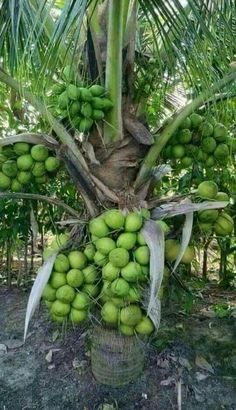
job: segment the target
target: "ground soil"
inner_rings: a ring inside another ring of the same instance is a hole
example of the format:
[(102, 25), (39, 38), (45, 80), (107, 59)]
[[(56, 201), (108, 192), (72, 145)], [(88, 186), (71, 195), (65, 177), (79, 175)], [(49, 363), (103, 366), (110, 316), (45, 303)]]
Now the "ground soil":
[(233, 302), (235, 294), (209, 289), (203, 292), (203, 299), (194, 309), (193, 313), (187, 315), (172, 306), (164, 308), (161, 328), (156, 341), (147, 351), (145, 370), (137, 381), (123, 388), (113, 388), (98, 384), (91, 373), (89, 347), (85, 330), (80, 330), (67, 332), (63, 340), (57, 327), (48, 321), (46, 312), (42, 308), (36, 313), (30, 326), (29, 335), (25, 344), (22, 345), (24, 321), (28, 292), (0, 288), (0, 410), (91, 410), (95, 409), (110, 410), (116, 409), (131, 410), (135, 409), (144, 410), (177, 410), (236, 410), (236, 328), (234, 315), (228, 318), (217, 318), (208, 307), (213, 303), (224, 300)]

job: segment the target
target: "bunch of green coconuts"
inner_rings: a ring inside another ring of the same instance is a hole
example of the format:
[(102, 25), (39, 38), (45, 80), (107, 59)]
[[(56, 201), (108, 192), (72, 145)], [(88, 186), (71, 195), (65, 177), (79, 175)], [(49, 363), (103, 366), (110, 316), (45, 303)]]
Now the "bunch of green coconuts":
[(102, 85), (95, 84), (87, 86), (77, 79), (73, 70), (70, 66), (66, 66), (62, 75), (62, 81), (54, 84), (51, 91), (54, 105), (56, 108), (56, 115), (63, 119), (67, 119), (72, 127), (82, 133), (88, 132), (92, 127), (94, 123), (103, 120), (106, 114), (113, 106), (112, 102), (108, 97), (105, 89)]
[(197, 113), (193, 113), (184, 120), (163, 151), (162, 156), (164, 160), (170, 160), (181, 168), (184, 169), (190, 167), (195, 163), (200, 163), (203, 168), (221, 167), (227, 164), (231, 153), (236, 153), (236, 139), (229, 136), (228, 130), (223, 124), (219, 123), (213, 119), (210, 120), (205, 118)]
[[(227, 236), (232, 234), (234, 227), (234, 220), (225, 210), (209, 209), (207, 210), (202, 210), (197, 213), (198, 227), (201, 233), (208, 235), (215, 233), (216, 236), (222, 237)], [(202, 200), (215, 201), (229, 201), (229, 196), (224, 192), (219, 192), (217, 184), (214, 181), (210, 180), (208, 181), (204, 181), (199, 184), (197, 189), (196, 196)]]
[(8, 190), (14, 192), (22, 192), (27, 185), (31, 182), (35, 182), (37, 184), (43, 184), (47, 182), (48, 178), (54, 176), (60, 166), (60, 160), (51, 154), (48, 148), (40, 144), (35, 145), (24, 142), (17, 142), (16, 144), (1, 147), (0, 154), (0, 190), (4, 191)]
[[(117, 209), (111, 209), (90, 220), (88, 228), (90, 241), (82, 250), (75, 250), (59, 253), (54, 264), (53, 271), (43, 294), (43, 298), (46, 302), (53, 320), (59, 322), (70, 321), (75, 324), (79, 324), (88, 318), (90, 312), (95, 312), (99, 321), (105, 326), (116, 329), (122, 334), (128, 336), (136, 335), (150, 336), (154, 330), (154, 326), (151, 320), (147, 315), (144, 305), (144, 292), (149, 287), (150, 275), (150, 252), (143, 235), (141, 231), (146, 219), (150, 218), (149, 210), (132, 211), (126, 214)], [(66, 243), (68, 239), (67, 235), (61, 235), (43, 252), (45, 260), (62, 245)], [(177, 255), (173, 253), (173, 239), (165, 239), (165, 254), (166, 262), (171, 263), (176, 259)], [(181, 262), (185, 264), (191, 263), (194, 256), (194, 250), (192, 246), (188, 246)], [(169, 281), (170, 270), (165, 266), (163, 282), (158, 296), (162, 298), (163, 290)], [(155, 221), (160, 224), (166, 235), (169, 233), (169, 226), (163, 221)]]

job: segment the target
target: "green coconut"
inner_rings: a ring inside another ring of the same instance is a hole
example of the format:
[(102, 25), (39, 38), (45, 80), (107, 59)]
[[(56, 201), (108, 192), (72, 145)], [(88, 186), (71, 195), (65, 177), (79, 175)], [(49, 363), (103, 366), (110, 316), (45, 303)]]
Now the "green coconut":
[(23, 188), (23, 187), (19, 182), (17, 179), (13, 179), (11, 183), (11, 191), (14, 192), (22, 192)]
[(141, 208), (140, 211), (141, 216), (146, 220), (149, 220), (151, 216), (151, 215), (150, 211), (146, 208)]
[(50, 315), (50, 316), (53, 322), (54, 322), (62, 324), (66, 321), (67, 317), (67, 315), (60, 316), (53, 313), (52, 312), (51, 310)]
[[(56, 258), (54, 263), (54, 267), (55, 271), (60, 272), (65, 272), (69, 270), (70, 268), (69, 260), (68, 259), (66, 255), (62, 254), (58, 254)], [(55, 252), (55, 250), (52, 251)]]
[(127, 296), (129, 292), (130, 288), (129, 283), (125, 280), (122, 278), (116, 278), (111, 284), (111, 290), (114, 295), (121, 297)]
[(78, 310), (72, 307), (69, 315), (69, 319), (72, 323), (77, 324), (79, 324), (84, 321), (87, 317), (87, 311), (85, 310)]
[(50, 277), (50, 285), (55, 289), (57, 289), (62, 286), (66, 284), (67, 282), (66, 278), (66, 274), (63, 272), (59, 272), (53, 271)]
[(113, 104), (111, 100), (107, 98), (102, 98), (102, 111), (103, 109), (106, 113), (107, 112), (111, 110), (112, 107), (113, 109)]
[(47, 171), (51, 173), (52, 172), (53, 172), (57, 171), (60, 166), (60, 161), (59, 159), (55, 157), (49, 156), (45, 161), (45, 167)]
[(210, 168), (214, 166), (215, 164), (215, 159), (213, 155), (212, 155), (208, 157), (205, 163), (205, 167), (208, 168)]
[(1, 153), (0, 154), (0, 166), (1, 170), (2, 168), (3, 163), (7, 161), (7, 157)]
[(183, 168), (187, 168), (191, 166), (192, 166), (193, 162), (193, 159), (190, 157), (187, 156), (183, 157), (180, 161), (180, 163)]
[(80, 111), (83, 117), (84, 116), (86, 118), (90, 118), (92, 116), (92, 112), (93, 112), (91, 104), (88, 102), (81, 104), (81, 108)]
[(183, 145), (177, 144), (172, 147), (172, 157), (176, 159), (179, 159), (184, 157), (185, 155), (185, 149)]
[(188, 144), (192, 139), (192, 134), (190, 130), (188, 129), (183, 129), (180, 131), (179, 132), (177, 136), (178, 142), (181, 144)]
[(216, 196), (215, 199), (217, 201), (227, 201), (227, 202), (229, 201), (229, 197), (227, 193), (225, 192), (223, 192), (219, 191)]
[(44, 288), (42, 296), (43, 300), (44, 299), (52, 302), (56, 300), (56, 291), (48, 282)]
[(221, 212), (219, 216), (216, 220), (214, 226), (214, 230), (217, 236), (225, 236), (229, 235), (233, 232), (234, 226), (234, 221), (230, 215), (223, 211), (224, 212)]
[(190, 117), (188, 117), (184, 119), (180, 126), (180, 129), (190, 129), (191, 127), (191, 121)]
[(96, 84), (92, 85), (89, 89), (89, 90), (94, 97), (98, 97), (104, 94), (105, 94), (105, 88), (103, 86)]
[(34, 145), (31, 150), (31, 154), (32, 158), (36, 161), (42, 162), (46, 160), (47, 159), (49, 155), (49, 151), (48, 150), (45, 146), (41, 144), (36, 144), (38, 145)]
[(105, 116), (104, 112), (102, 110), (98, 110), (94, 109), (92, 112), (92, 116), (91, 116), (94, 121), (98, 121), (103, 119)]
[(31, 172), (27, 171), (19, 171), (17, 175), (17, 179), (21, 185), (26, 185), (30, 182), (31, 178)]
[(214, 129), (213, 125), (209, 122), (208, 121), (204, 121), (201, 125), (200, 129), (201, 131), (202, 136), (205, 137), (211, 137), (213, 134)]
[(69, 314), (70, 310), (70, 304), (66, 303), (63, 302), (59, 300), (55, 300), (55, 301), (52, 305), (51, 309), (51, 313), (52, 313), (59, 316), (65, 316)]
[(214, 137), (217, 142), (222, 142), (226, 141), (227, 137), (227, 129), (223, 124), (219, 123), (217, 123), (214, 127)]
[(93, 108), (97, 110), (103, 110), (103, 99), (98, 97), (93, 97), (91, 103)]
[(213, 181), (204, 181), (198, 185), (197, 192), (197, 196), (198, 196), (204, 199), (215, 199), (216, 196), (218, 192), (218, 188), (217, 184)]
[(198, 128), (201, 124), (203, 120), (203, 117), (200, 115), (196, 113), (192, 113), (189, 118), (190, 118), (191, 122), (191, 128), (194, 129)]
[(94, 283), (97, 279), (97, 270), (95, 266), (93, 265), (88, 265), (87, 267), (82, 270), (84, 278), (85, 283), (92, 284), (90, 283)]
[(58, 105), (60, 109), (65, 110), (67, 109), (70, 101), (68, 96), (66, 90), (62, 92), (58, 97)]
[(186, 264), (190, 264), (195, 257), (195, 252), (193, 247), (191, 246), (187, 246), (187, 247), (181, 260), (182, 263)]
[(191, 144), (189, 144), (185, 146), (185, 152), (186, 156), (196, 157), (198, 153), (199, 147), (195, 145)]
[(214, 152), (214, 154), (215, 158), (219, 161), (226, 160), (227, 162), (229, 155), (229, 147), (225, 144), (221, 143), (220, 145), (219, 143)]
[(79, 269), (83, 269), (86, 265), (87, 263), (87, 259), (84, 253), (80, 251), (78, 251), (74, 250), (76, 251), (71, 251), (68, 255), (69, 265), (70, 263), (71, 268)]
[(92, 219), (89, 224), (89, 230), (92, 235), (94, 235), (99, 238), (106, 237), (109, 233), (109, 229), (107, 225), (104, 220), (100, 217), (98, 217), (93, 219)]
[(125, 231), (128, 232), (135, 232), (139, 231), (142, 227), (143, 223), (143, 219), (141, 214), (136, 212), (131, 212), (126, 216), (125, 225)]
[(107, 264), (108, 260), (108, 258), (104, 255), (102, 254), (98, 251), (97, 251), (94, 256), (94, 263), (99, 266), (101, 267)]
[(135, 330), (138, 334), (142, 335), (146, 335), (147, 336), (154, 332), (154, 326), (150, 318), (143, 316), (140, 322), (135, 326)]
[(142, 319), (142, 312), (139, 306), (138, 306), (134, 304), (130, 304), (129, 306), (125, 307), (122, 308), (120, 312), (120, 318), (121, 324), (127, 325), (130, 326), (136, 326)]
[(44, 175), (40, 177), (35, 177), (34, 182), (35, 180), (35, 183), (39, 185), (44, 184), (47, 182), (47, 175)]
[(95, 298), (99, 293), (99, 288), (97, 284), (95, 284), (85, 283), (81, 289), (81, 291), (82, 291), (88, 294), (91, 298)]
[(121, 269), (121, 274), (124, 279), (129, 282), (134, 282), (138, 281), (140, 274), (142, 273), (141, 266), (136, 262), (130, 261), (125, 267)]
[(45, 175), (46, 174), (46, 170), (44, 162), (37, 162), (33, 165), (32, 170), (32, 175), (36, 177), (41, 177)]
[(125, 324), (120, 324), (119, 329), (122, 334), (126, 336), (133, 336), (134, 334), (134, 328), (133, 326), (123, 325)]
[(97, 250), (101, 253), (105, 255), (108, 255), (112, 250), (116, 248), (116, 244), (115, 241), (110, 238), (106, 237), (104, 238), (100, 238), (97, 240), (95, 245)]
[(13, 149), (17, 156), (20, 156), (24, 154), (28, 154), (30, 151), (30, 145), (28, 143), (24, 142), (19, 142), (14, 144)]
[(56, 290), (56, 298), (62, 302), (65, 303), (70, 303), (74, 300), (76, 293), (73, 287), (70, 286), (66, 284), (60, 287)]
[(87, 258), (88, 261), (93, 261), (94, 256), (96, 252), (96, 249), (94, 245), (93, 244), (89, 244), (85, 246), (84, 253)]
[(180, 244), (177, 240), (173, 239), (167, 239), (165, 242), (165, 258), (168, 262), (172, 262), (175, 261), (179, 253), (180, 249)]
[(141, 246), (137, 248), (134, 253), (135, 259), (139, 264), (144, 265), (148, 265), (149, 263), (150, 256), (150, 252), (148, 246)]
[(130, 286), (129, 294), (127, 295), (126, 300), (129, 302), (139, 302), (141, 300), (141, 296), (142, 296), (140, 291), (137, 287), (133, 286)]
[(112, 281), (118, 278), (120, 270), (119, 268), (114, 266), (109, 262), (102, 268), (102, 277), (103, 279), (108, 281)]
[(212, 233), (213, 227), (212, 223), (206, 222), (199, 222), (198, 226), (200, 231), (205, 234), (210, 235)]
[(198, 212), (198, 219), (202, 222), (206, 222), (211, 223), (215, 222), (218, 217), (219, 213), (218, 211), (214, 209), (209, 209), (211, 210), (203, 210)]
[(111, 324), (116, 324), (118, 321), (119, 310), (113, 303), (108, 301), (103, 306), (101, 310), (101, 316), (104, 321), (105, 322)]
[(201, 147), (203, 151), (204, 152), (209, 153), (213, 153), (215, 151), (217, 144), (214, 138), (212, 137), (206, 137), (205, 139), (204, 137), (201, 143)]
[(123, 214), (120, 210), (114, 209), (107, 211), (105, 214), (104, 220), (108, 227), (114, 230), (119, 229), (123, 227), (125, 222), (125, 218)]
[(200, 162), (206, 163), (204, 162), (207, 160), (208, 156), (206, 152), (204, 152), (200, 149), (199, 148), (197, 155), (197, 160)]
[(53, 249), (57, 250), (68, 242), (69, 238), (69, 234), (59, 234), (61, 235), (57, 235), (53, 241), (51, 242), (50, 247)]
[(0, 190), (4, 190), (8, 189), (11, 185), (11, 179), (3, 173), (1, 171), (0, 173)]
[(137, 238), (137, 234), (132, 232), (124, 232), (118, 236), (116, 244), (117, 244), (117, 247), (119, 247), (123, 248), (127, 250), (130, 250), (135, 246)]
[(140, 245), (146, 245), (146, 242), (142, 233), (140, 232), (138, 232), (137, 235), (137, 243)]
[(11, 178), (14, 177), (16, 177), (18, 170), (16, 161), (12, 160), (8, 160), (2, 164), (2, 172), (7, 176)]
[(129, 254), (127, 250), (123, 248), (115, 248), (117, 249), (113, 249), (109, 254), (109, 260), (112, 264), (114, 266), (120, 268), (122, 268), (128, 264), (129, 260)]
[(70, 100), (75, 100), (79, 99), (80, 95), (80, 91), (78, 87), (77, 86), (73, 84), (69, 84), (66, 89), (66, 91), (67, 95)]
[(78, 269), (73, 268), (68, 271), (66, 277), (67, 284), (74, 288), (78, 288), (83, 284), (84, 280), (84, 276), (82, 271)]
[(93, 96), (89, 89), (88, 89), (84, 87), (81, 87), (79, 88), (80, 92), (80, 100), (84, 102), (90, 102), (92, 100)]
[(90, 299), (87, 293), (83, 292), (78, 292), (75, 297), (72, 303), (72, 307), (78, 310), (85, 310), (89, 307), (90, 303)]
[(31, 155), (29, 154), (25, 154), (20, 156), (17, 158), (17, 166), (20, 171), (27, 171), (31, 169), (34, 163), (34, 161)]
[(70, 115), (72, 118), (76, 116), (80, 111), (81, 105), (79, 101), (73, 101), (71, 105), (70, 106), (69, 111)]

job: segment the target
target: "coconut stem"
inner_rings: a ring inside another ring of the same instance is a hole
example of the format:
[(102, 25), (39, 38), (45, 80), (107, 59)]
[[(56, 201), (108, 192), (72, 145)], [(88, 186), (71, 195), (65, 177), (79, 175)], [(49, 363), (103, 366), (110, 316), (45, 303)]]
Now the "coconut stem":
[(122, 110), (122, 57), (123, 35), (123, 30), (126, 25), (125, 18), (127, 19), (127, 14), (124, 12), (129, 4), (129, 0), (110, 0), (109, 5), (108, 30), (107, 50), (106, 71), (106, 88), (113, 103), (113, 107), (107, 117), (107, 122), (104, 128), (104, 135), (105, 143), (113, 142), (123, 138)]

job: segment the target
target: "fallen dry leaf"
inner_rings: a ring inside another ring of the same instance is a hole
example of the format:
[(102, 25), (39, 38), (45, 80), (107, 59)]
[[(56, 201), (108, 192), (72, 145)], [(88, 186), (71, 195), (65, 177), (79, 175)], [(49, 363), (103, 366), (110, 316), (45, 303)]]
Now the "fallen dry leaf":
[(213, 367), (211, 366), (203, 356), (199, 355), (197, 355), (195, 361), (196, 366), (211, 373), (214, 373)]
[(198, 372), (196, 372), (196, 377), (197, 381), (201, 381), (206, 379), (208, 376), (208, 375)]
[(166, 379), (161, 381), (160, 384), (160, 385), (165, 386), (167, 386), (171, 384), (175, 384), (175, 379), (173, 377), (169, 377)]
[(189, 360), (183, 357), (179, 357), (179, 362), (183, 367), (187, 368), (187, 369), (189, 372), (192, 368), (191, 364), (190, 364)]
[(7, 353), (7, 346), (4, 344), (0, 344), (0, 354), (3, 354)]
[(52, 357), (53, 353), (51, 349), (50, 349), (46, 356), (45, 355), (45, 360), (49, 363), (53, 362), (52, 361)]

